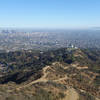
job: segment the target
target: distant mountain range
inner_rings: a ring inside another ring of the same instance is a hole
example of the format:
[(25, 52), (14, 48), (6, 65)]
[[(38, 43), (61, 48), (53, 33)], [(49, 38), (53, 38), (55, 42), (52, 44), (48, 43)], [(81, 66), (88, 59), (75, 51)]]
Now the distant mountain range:
[(93, 27), (90, 29), (99, 30), (100, 30), (100, 27)]

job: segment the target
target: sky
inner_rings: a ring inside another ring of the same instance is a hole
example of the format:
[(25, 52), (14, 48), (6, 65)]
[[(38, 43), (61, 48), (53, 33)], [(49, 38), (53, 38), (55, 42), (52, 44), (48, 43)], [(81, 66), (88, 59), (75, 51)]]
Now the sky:
[(59, 28), (63, 29), (72, 28), (83, 28), (96, 27), (100, 27), (100, 0), (0, 0), (0, 27), (9, 27), (26, 28)]

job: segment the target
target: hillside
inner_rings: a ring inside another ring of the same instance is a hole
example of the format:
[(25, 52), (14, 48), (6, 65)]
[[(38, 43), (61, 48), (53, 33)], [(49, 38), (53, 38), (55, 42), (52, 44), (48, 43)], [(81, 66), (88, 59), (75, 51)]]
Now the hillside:
[(96, 49), (83, 49), (85, 50), (66, 48), (62, 48), (62, 49), (46, 51), (47, 52), (35, 51), (30, 51), (32, 52), (26, 51), (19, 52), (1, 53), (0, 55), (0, 59), (1, 65), (5, 66), (1, 67), (0, 78), (0, 100), (100, 100), (100, 51)]

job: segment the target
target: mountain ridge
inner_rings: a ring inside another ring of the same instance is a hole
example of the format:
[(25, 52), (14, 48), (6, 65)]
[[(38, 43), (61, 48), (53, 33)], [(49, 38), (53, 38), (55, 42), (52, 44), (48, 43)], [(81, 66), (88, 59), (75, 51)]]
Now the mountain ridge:
[[(31, 61), (25, 59), (29, 59), (29, 57), (30, 57), (35, 59), (34, 63), (33, 63), (35, 68), (37, 68), (37, 69), (33, 69), (33, 66), (29, 67), (24, 65), (24, 67), (19, 69), (17, 71), (15, 70), (12, 74), (12, 71), (8, 72), (8, 74), (7, 74), (2, 77), (0, 77), (0, 82), (3, 84), (0, 84), (0, 93), (2, 94), (0, 97), (3, 100), (29, 100), (73, 100), (74, 97), (74, 100), (100, 100), (100, 91), (99, 86), (100, 88), (99, 81), (100, 83), (99, 76), (100, 76), (99, 71), (99, 64), (98, 62), (100, 58), (99, 57), (100, 52), (96, 50), (87, 50), (63, 48), (57, 50), (49, 51), (41, 53), (32, 53), (23, 52), (23, 54), (15, 53), (13, 53), (13, 56), (16, 55), (16, 59), (18, 57), (19, 60), (23, 58), (21, 57), (25, 58), (23, 60), (27, 61), (26, 65), (27, 64), (28, 66)], [(10, 63), (13, 62), (11, 55), (10, 57), (11, 61), (5, 60), (5, 61)], [(35, 64), (37, 65), (41, 64), (39, 69)], [(18, 64), (19, 64), (18, 68), (19, 68), (20, 64), (17, 59), (17, 63)], [(6, 93), (5, 97), (2, 96)], [(8, 55), (7, 59), (9, 57), (9, 54), (6, 55)], [(4, 61), (3, 59), (0, 59), (2, 61)], [(23, 64), (25, 63), (21, 63), (21, 65)], [(12, 54), (11, 52), (10, 55)], [(41, 57), (41, 61), (40, 59)], [(17, 76), (16, 74), (17, 72)], [(56, 95), (55, 93), (56, 91)]]

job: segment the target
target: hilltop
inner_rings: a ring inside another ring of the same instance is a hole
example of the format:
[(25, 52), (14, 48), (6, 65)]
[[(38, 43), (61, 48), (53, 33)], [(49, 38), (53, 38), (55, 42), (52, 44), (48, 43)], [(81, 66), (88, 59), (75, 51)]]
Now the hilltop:
[(5, 67), (7, 66), (7, 68), (2, 68), (0, 80), (0, 99), (5, 100), (56, 100), (100, 100), (100, 67), (99, 69), (100, 63), (99, 64), (100, 56), (100, 51), (96, 49), (82, 49), (66, 48), (62, 48), (60, 49), (54, 50), (50, 50), (45, 52), (37, 51), (30, 51), (32, 52), (26, 51), (22, 51), (6, 53), (1, 53), (0, 56), (0, 60)]

